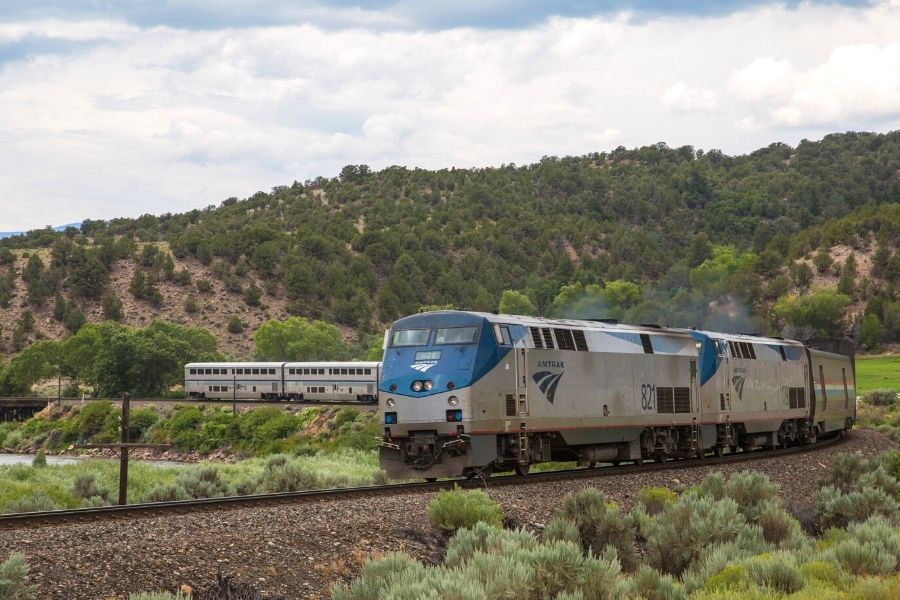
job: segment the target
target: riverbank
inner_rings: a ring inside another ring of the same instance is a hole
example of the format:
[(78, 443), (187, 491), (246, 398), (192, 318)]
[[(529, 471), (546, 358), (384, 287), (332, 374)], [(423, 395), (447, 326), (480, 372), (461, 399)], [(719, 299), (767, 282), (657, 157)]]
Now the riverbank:
[[(190, 463), (209, 461), (226, 463), (278, 453), (312, 454), (324, 450), (374, 450), (378, 433), (374, 413), (350, 407), (260, 407), (234, 415), (229, 407), (185, 404), (140, 407), (131, 411), (129, 439), (133, 442), (168, 446), (168, 448), (134, 448), (130, 454), (136, 460), (159, 460)], [(56, 456), (89, 456), (113, 458), (119, 456), (116, 449), (78, 449), (79, 445), (114, 443), (120, 439), (119, 409), (110, 402), (94, 402), (86, 405), (49, 406), (27, 422), (0, 424), (0, 447), (4, 452), (35, 454), (40, 451)]]

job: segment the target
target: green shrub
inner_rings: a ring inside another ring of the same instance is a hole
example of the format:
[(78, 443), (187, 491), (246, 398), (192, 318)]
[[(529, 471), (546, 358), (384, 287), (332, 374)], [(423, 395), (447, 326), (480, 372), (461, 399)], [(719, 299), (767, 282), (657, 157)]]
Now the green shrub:
[(196, 448), (198, 444), (200, 426), (203, 421), (203, 414), (199, 408), (191, 406), (192, 407), (177, 407), (168, 424), (169, 435), (173, 444), (178, 447), (186, 450), (190, 450)]
[(187, 500), (191, 499), (191, 495), (179, 484), (169, 483), (171, 484), (157, 484), (147, 492), (142, 502), (169, 502)]
[(287, 492), (325, 488), (321, 478), (317, 473), (294, 462), (285, 462), (271, 467), (267, 465), (257, 485), (258, 490), (269, 493), (280, 492)]
[(139, 440), (158, 422), (159, 418), (155, 409), (151, 407), (146, 408), (142, 408), (131, 411), (129, 417), (129, 428), (130, 438), (132, 441)]
[(232, 315), (229, 319), (227, 325), (227, 331), (232, 334), (238, 334), (244, 331), (245, 326), (243, 322), (238, 315)]
[(717, 500), (729, 498), (736, 502), (742, 514), (751, 521), (755, 521), (759, 507), (764, 503), (777, 497), (779, 486), (768, 479), (767, 475), (754, 471), (742, 471), (734, 474), (726, 480), (720, 473), (714, 473), (707, 476), (697, 488), (697, 493), (710, 496)]
[(865, 393), (862, 397), (862, 401), (866, 404), (874, 406), (894, 406), (897, 402), (897, 392), (892, 389), (877, 389)]
[(449, 568), (456, 568), (464, 566), (468, 560), (478, 553), (493, 553), (505, 555), (513, 553), (521, 549), (530, 549), (536, 547), (538, 542), (535, 536), (526, 530), (505, 530), (482, 521), (469, 528), (460, 529), (449, 541), (445, 558), (445, 565)]
[(834, 486), (827, 485), (820, 488), (816, 498), (816, 510), (817, 518), (820, 528), (825, 529), (831, 527), (845, 527), (851, 523), (861, 522), (875, 514), (896, 518), (900, 509), (900, 504), (885, 491), (876, 487), (862, 489), (844, 493)]
[(339, 583), (332, 591), (332, 600), (381, 600), (392, 583), (406, 579), (419, 580), (425, 575), (425, 569), (421, 563), (402, 553), (390, 553), (379, 559), (369, 561), (364, 564), (359, 578), (349, 585)]
[(11, 501), (4, 508), (4, 512), (11, 513), (44, 512), (45, 511), (59, 510), (61, 508), (53, 499), (45, 495), (30, 495), (21, 497)]
[(881, 516), (874, 516), (862, 523), (851, 524), (847, 529), (847, 537), (836, 543), (830, 550), (832, 556), (848, 572), (858, 575), (891, 575), (900, 571), (900, 530), (889, 520)]
[(791, 547), (799, 540), (803, 539), (800, 523), (795, 518), (782, 508), (778, 500), (767, 500), (757, 507), (754, 521), (760, 526), (765, 541), (773, 546), (786, 548)]
[(581, 545), (581, 537), (579, 533), (578, 528), (573, 521), (562, 517), (554, 517), (544, 530), (544, 539), (549, 541), (553, 540), (568, 541)]
[(99, 498), (108, 503), (111, 496), (110, 490), (102, 487), (96, 480), (95, 474), (83, 471), (77, 473), (73, 481), (72, 490), (73, 495), (79, 498), (86, 500), (93, 498)]
[(99, 433), (103, 430), (108, 417), (112, 415), (113, 411), (112, 403), (108, 401), (101, 401), (97, 402), (91, 402), (82, 407), (78, 415), (80, 439), (87, 440), (92, 436)]
[(599, 556), (609, 547), (614, 548), (624, 569), (631, 570), (636, 566), (636, 556), (634, 550), (636, 530), (634, 519), (628, 514), (623, 515), (615, 505), (608, 503), (602, 494), (594, 488), (586, 488), (574, 494), (567, 494), (556, 516), (568, 520), (574, 524), (577, 529), (582, 549)]
[(15, 553), (10, 556), (4, 562), (0, 563), (0, 600), (32, 600), (35, 596), (35, 592), (32, 586), (29, 585), (28, 578), (29, 568), (25, 560), (25, 556), (20, 553)]
[(713, 591), (716, 590), (734, 590), (747, 587), (749, 579), (746, 567), (740, 564), (729, 564), (706, 581), (705, 589)]
[(682, 600), (686, 597), (682, 586), (671, 576), (664, 575), (652, 568), (642, 564), (628, 582), (627, 595), (631, 598), (639, 598), (643, 600)]
[(733, 541), (708, 545), (701, 550), (684, 573), (682, 580), (688, 592), (692, 592), (706, 587), (710, 579), (730, 565), (738, 563), (746, 558), (766, 552), (770, 549), (763, 538), (761, 530), (758, 526), (745, 526)]
[(428, 509), (428, 515), (433, 525), (446, 530), (454, 530), (473, 527), (477, 523), (482, 522), (498, 527), (502, 526), (503, 518), (502, 510), (498, 503), (481, 490), (474, 490), (464, 491), (455, 486), (452, 490), (439, 492), (429, 504)]
[(218, 467), (211, 465), (205, 465), (180, 473), (175, 483), (182, 488), (193, 499), (221, 497), (232, 495), (233, 491), (231, 487), (223, 477)]
[(804, 563), (799, 566), (800, 573), (806, 581), (813, 580), (817, 580), (828, 584), (832, 586), (839, 587), (844, 585), (846, 579), (838, 569), (835, 563), (831, 561), (817, 560), (813, 560)]
[(38, 451), (35, 456), (32, 462), (32, 466), (35, 468), (43, 468), (47, 466), (47, 461), (46, 454), (42, 451)]
[(802, 589), (805, 584), (804, 579), (793, 558), (789, 553), (780, 552), (773, 555), (763, 555), (747, 560), (742, 564), (746, 567), (748, 577), (757, 585), (769, 588), (787, 594), (791, 594)]
[(671, 506), (653, 520), (647, 533), (647, 562), (659, 571), (677, 576), (681, 575), (706, 547), (714, 544), (734, 541), (747, 526), (739, 511), (736, 502), (730, 498), (716, 499), (710, 496), (687, 493)]
[(648, 488), (643, 488), (638, 492), (637, 501), (644, 506), (649, 515), (655, 515), (662, 511), (670, 504), (676, 501), (678, 496), (675, 492), (667, 488), (661, 487), (652, 487)]

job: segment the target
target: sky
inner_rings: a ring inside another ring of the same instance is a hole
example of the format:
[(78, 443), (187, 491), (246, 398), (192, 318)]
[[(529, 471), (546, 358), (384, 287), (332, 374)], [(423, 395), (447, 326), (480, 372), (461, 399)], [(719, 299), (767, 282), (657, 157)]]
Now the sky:
[(187, 211), (320, 176), (333, 177), (347, 164), (441, 168), (527, 164), (548, 156), (578, 155), (657, 143), (742, 154), (772, 143), (819, 139), (828, 133), (858, 130), (885, 132), (900, 129), (900, 0), (813, 2), (710, 1), (706, 2), (639, 1), (433, 0), (308, 1), (168, 0), (0, 0), (0, 231), (21, 230), (81, 221)]

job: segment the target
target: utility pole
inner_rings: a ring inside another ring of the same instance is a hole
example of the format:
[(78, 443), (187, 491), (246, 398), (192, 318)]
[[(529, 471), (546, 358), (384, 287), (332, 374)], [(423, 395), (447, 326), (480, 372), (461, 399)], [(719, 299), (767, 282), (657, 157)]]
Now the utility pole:
[(130, 405), (130, 397), (128, 392), (123, 393), (121, 421), (121, 437), (120, 458), (119, 491), (118, 503), (121, 507), (127, 504), (128, 459), (129, 451), (128, 445), (129, 441)]
[(122, 399), (122, 412), (120, 418), (120, 444), (76, 444), (74, 448), (112, 448), (120, 450), (120, 464), (118, 504), (122, 506), (127, 505), (128, 464), (129, 460), (129, 450), (134, 447), (141, 448), (168, 449), (170, 444), (149, 444), (133, 443), (129, 442), (130, 432), (130, 397), (128, 392), (124, 392)]

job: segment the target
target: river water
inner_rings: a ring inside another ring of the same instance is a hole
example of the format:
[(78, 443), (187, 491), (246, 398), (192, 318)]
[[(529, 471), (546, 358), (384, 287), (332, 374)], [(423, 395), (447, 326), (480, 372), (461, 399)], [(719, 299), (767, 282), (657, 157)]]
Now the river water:
[[(103, 460), (119, 460), (113, 459), (90, 457), (52, 456), (46, 456), (48, 465), (64, 465), (75, 464), (79, 462)], [(23, 464), (31, 465), (34, 459), (34, 455), (24, 454), (4, 454), (0, 453), (0, 466)], [(129, 463), (140, 463), (163, 467), (180, 467), (189, 466), (190, 463), (183, 463), (171, 461), (142, 461), (131, 459)]]

